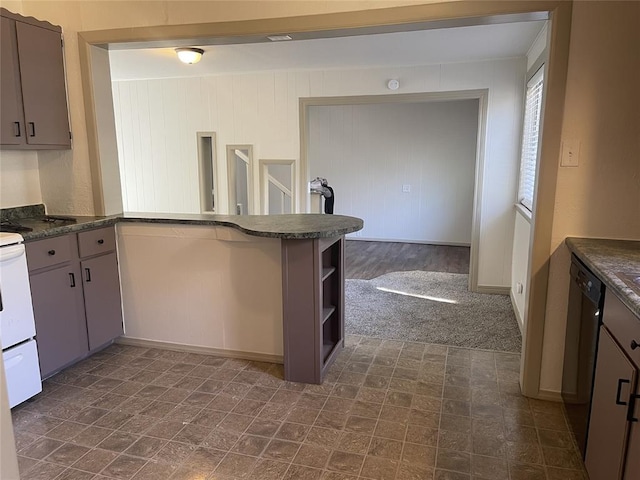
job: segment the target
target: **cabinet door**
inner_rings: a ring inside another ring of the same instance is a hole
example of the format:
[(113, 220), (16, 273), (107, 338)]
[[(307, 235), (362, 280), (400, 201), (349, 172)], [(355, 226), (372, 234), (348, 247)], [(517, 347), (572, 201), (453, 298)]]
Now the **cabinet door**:
[[(624, 480), (635, 480), (640, 479), (640, 421), (635, 421), (631, 423), (631, 428), (625, 468)], [(634, 411), (630, 413), (633, 418), (640, 419), (640, 385), (636, 385), (636, 400), (634, 406)]]
[(57, 32), (20, 22), (16, 22), (17, 41), (24, 110), (27, 143), (33, 145), (47, 145), (70, 146), (69, 124), (67, 107), (61, 35)]
[(0, 34), (1, 38), (0, 46), (1, 50), (0, 55), (0, 145), (19, 145), (24, 143), (24, 129), (22, 107), (20, 103), (21, 93), (20, 93), (17, 57), (16, 32), (15, 21), (1, 16)]
[(32, 298), (36, 328), (36, 336), (41, 373), (44, 378), (87, 353), (88, 349), (86, 326), (84, 314), (82, 288), (79, 266), (77, 264), (72, 266), (66, 266), (45, 272), (32, 275), (30, 279)]
[(612, 338), (609, 332), (605, 327), (601, 327), (593, 394), (585, 462), (590, 480), (618, 480), (622, 478), (623, 463), (627, 444), (629, 425), (627, 418), (628, 405), (632, 392), (635, 388), (636, 376), (636, 369)]
[(115, 252), (86, 260), (81, 262), (83, 281), (89, 348), (93, 350), (123, 334), (122, 313), (118, 270)]

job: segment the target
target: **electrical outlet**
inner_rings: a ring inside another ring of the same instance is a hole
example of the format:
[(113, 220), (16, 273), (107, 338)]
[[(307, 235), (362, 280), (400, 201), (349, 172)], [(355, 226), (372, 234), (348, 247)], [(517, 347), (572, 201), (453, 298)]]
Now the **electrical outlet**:
[(516, 293), (518, 294), (522, 294), (523, 292), (523, 284), (521, 282), (517, 282), (516, 287)]
[(410, 193), (411, 191), (411, 185), (407, 184), (404, 184), (402, 187), (402, 192), (405, 193)]
[(577, 167), (579, 164), (580, 147), (580, 143), (578, 140), (570, 139), (562, 140), (561, 166), (566, 167)]

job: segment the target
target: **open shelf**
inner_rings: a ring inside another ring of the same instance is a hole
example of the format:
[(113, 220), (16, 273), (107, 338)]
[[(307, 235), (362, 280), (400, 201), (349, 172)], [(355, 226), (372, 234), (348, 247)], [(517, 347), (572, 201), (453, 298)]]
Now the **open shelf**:
[(322, 354), (323, 364), (326, 364), (333, 351), (334, 351), (338, 344), (337, 342), (335, 343), (324, 343), (322, 347)]
[(323, 308), (322, 315), (322, 323), (324, 324), (332, 315), (336, 310), (336, 306), (331, 306)]
[(284, 321), (285, 379), (296, 382), (321, 384), (331, 365), (344, 346), (344, 236), (328, 238), (283, 240), (283, 265)]
[(336, 267), (331, 266), (326, 268), (323, 267), (322, 272), (322, 280), (323, 282), (336, 271)]

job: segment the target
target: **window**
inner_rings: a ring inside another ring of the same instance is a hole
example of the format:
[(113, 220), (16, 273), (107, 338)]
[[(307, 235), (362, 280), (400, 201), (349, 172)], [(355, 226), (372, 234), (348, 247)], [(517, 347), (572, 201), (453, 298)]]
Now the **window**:
[(543, 88), (544, 72), (544, 66), (542, 66), (527, 83), (526, 98), (523, 132), (520, 171), (520, 177), (518, 193), (518, 202), (530, 211), (533, 209), (533, 200), (536, 178), (536, 168), (538, 156), (538, 147)]

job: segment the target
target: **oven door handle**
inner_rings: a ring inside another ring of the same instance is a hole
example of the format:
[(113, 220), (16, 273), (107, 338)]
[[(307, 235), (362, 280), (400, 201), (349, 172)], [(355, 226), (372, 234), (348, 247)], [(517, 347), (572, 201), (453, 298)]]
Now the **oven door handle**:
[(0, 262), (7, 261), (18, 257), (24, 254), (26, 248), (21, 243), (17, 245), (13, 245), (0, 248)]

